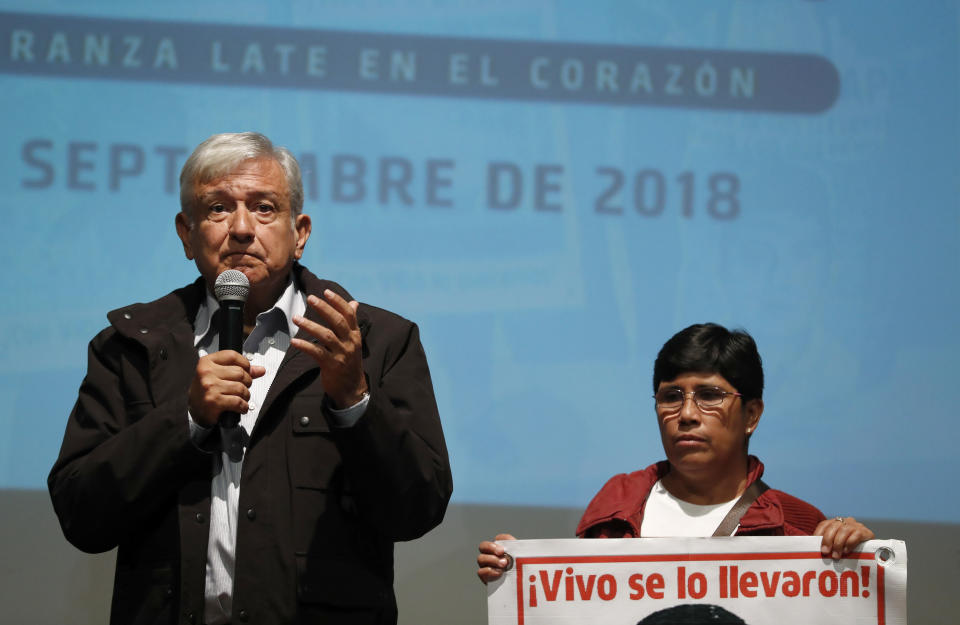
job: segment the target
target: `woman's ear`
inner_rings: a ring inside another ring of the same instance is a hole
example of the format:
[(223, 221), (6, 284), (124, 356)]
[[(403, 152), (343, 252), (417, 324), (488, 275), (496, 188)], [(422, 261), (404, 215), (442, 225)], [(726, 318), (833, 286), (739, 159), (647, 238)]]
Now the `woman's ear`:
[(757, 428), (764, 409), (764, 404), (762, 399), (757, 398), (749, 400), (744, 404), (744, 421), (746, 432), (750, 436)]

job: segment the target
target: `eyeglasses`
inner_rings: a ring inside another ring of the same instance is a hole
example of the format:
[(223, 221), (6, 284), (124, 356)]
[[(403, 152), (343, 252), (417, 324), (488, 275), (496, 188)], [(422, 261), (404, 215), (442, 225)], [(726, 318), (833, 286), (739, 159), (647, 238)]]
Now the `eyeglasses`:
[(686, 393), (679, 389), (674, 388), (661, 390), (653, 396), (658, 410), (665, 413), (677, 412), (681, 410), (685, 397), (692, 396), (695, 403), (701, 409), (707, 409), (719, 407), (727, 395), (742, 397), (740, 393), (725, 391), (718, 387), (705, 387)]

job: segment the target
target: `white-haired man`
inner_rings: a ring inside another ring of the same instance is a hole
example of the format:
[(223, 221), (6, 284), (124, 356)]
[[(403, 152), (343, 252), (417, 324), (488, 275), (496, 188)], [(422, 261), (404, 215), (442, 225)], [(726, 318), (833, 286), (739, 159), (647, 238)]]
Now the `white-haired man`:
[[(419, 537), (441, 522), (452, 488), (449, 463), (426, 361), (416, 325), (391, 313), (353, 300), (341, 286), (313, 275), (298, 263), (311, 232), (311, 219), (302, 213), (303, 195), (299, 166), (290, 152), (257, 133), (217, 134), (198, 145), (181, 172), (181, 209), (175, 224), (187, 258), (194, 261), (201, 275), (196, 282), (150, 303), (132, 305), (108, 313), (111, 325), (90, 342), (88, 370), (47, 483), (66, 538), (83, 551), (99, 552), (118, 547), (111, 623), (149, 623), (396, 623), (393, 588), (393, 542)], [(243, 271), (251, 285), (244, 311), (244, 353), (218, 349), (218, 304), (212, 293), (216, 277), (227, 268)], [(241, 414), (240, 429), (220, 428), (217, 421), (224, 411)], [(241, 434), (243, 455), (225, 452), (224, 438)]]

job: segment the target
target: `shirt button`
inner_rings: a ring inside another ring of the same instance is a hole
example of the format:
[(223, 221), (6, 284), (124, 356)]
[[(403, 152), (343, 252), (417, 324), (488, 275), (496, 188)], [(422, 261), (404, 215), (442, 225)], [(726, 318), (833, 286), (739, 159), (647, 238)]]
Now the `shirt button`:
[(140, 328), (139, 331), (142, 334), (147, 334), (149, 330), (146, 328)]
[(275, 345), (276, 341), (276, 339), (272, 337), (271, 336), (268, 340), (268, 344), (271, 345)]
[(192, 625), (196, 622), (195, 615), (192, 611), (186, 614), (186, 616), (187, 622), (191, 624)]
[(243, 609), (242, 608), (239, 612), (239, 620), (243, 622), (247, 622), (249, 619), (249, 615), (247, 611)]
[(256, 512), (254, 508), (252, 507), (251, 507), (246, 510), (246, 515), (249, 520), (255, 520), (256, 516)]
[(252, 360), (254, 356), (255, 355), (251, 352), (247, 352), (243, 355), (249, 360)]
[(127, 320), (130, 320), (132, 317), (130, 313), (126, 312), (127, 313), (123, 313), (123, 318)]
[(304, 427), (307, 427), (310, 423), (310, 418), (307, 416), (301, 416), (299, 420), (300, 425)]
[(165, 347), (161, 347), (159, 351), (159, 356), (162, 360), (166, 360), (168, 355)]
[(256, 410), (257, 408), (257, 406), (255, 402), (251, 401), (247, 403), (249, 404), (248, 405), (250, 410)]
[(203, 514), (198, 512), (195, 516), (195, 519), (197, 523), (202, 524), (205, 522), (205, 517)]

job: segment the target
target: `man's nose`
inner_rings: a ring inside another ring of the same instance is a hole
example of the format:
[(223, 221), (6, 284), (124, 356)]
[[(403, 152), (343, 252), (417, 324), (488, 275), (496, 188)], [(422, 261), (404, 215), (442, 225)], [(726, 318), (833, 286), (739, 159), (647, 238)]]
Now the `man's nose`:
[(245, 205), (240, 205), (234, 210), (230, 224), (230, 234), (234, 239), (245, 240), (252, 238), (254, 234), (254, 227), (253, 216)]

